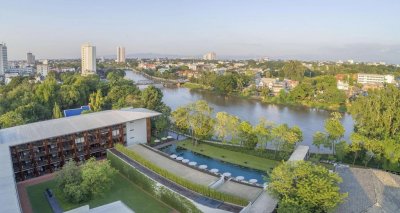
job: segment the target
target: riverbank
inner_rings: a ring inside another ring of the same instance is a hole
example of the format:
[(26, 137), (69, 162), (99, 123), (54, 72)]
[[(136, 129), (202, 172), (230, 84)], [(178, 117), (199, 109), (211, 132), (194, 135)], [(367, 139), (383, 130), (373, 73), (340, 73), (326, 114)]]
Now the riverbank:
[[(182, 85), (182, 87), (187, 88), (194, 91), (205, 92), (211, 92), (215, 93), (229, 97), (229, 96), (243, 99), (248, 100), (253, 100), (261, 102), (261, 103), (278, 105), (283, 106), (289, 106), (298, 107), (296, 106), (306, 107), (312, 109), (324, 110), (332, 112), (337, 111), (344, 113), (347, 112), (347, 106), (334, 105), (326, 106), (324, 104), (318, 103), (314, 103), (300, 102), (302, 103), (294, 102), (289, 102), (283, 103), (279, 101), (273, 100), (266, 100), (262, 97), (258, 96), (245, 96), (237, 93), (227, 94), (214, 91), (212, 87), (208, 87), (200, 84), (189, 82), (186, 83)], [(275, 97), (270, 97), (273, 98), (277, 98)]]

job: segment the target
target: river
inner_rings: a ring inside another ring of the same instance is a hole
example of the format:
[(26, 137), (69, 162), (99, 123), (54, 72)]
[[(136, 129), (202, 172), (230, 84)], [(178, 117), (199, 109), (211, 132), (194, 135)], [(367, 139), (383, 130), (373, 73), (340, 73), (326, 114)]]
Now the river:
[[(287, 106), (261, 103), (260, 101), (216, 94), (208, 91), (195, 91), (185, 88), (180, 87), (172, 88), (163, 87), (160, 85), (158, 86), (164, 94), (163, 101), (173, 110), (180, 106), (188, 104), (200, 100), (206, 100), (216, 113), (217, 112), (224, 111), (237, 116), (242, 120), (246, 120), (253, 124), (257, 124), (261, 117), (278, 124), (286, 123), (290, 126), (298, 125), (303, 132), (303, 141), (301, 144), (310, 146), (311, 151), (315, 152), (318, 149), (312, 145), (312, 140), (313, 134), (317, 131), (324, 131), (324, 123), (331, 113), (328, 111), (309, 108), (301, 106)], [(349, 113), (343, 113), (341, 121), (346, 130), (344, 139), (348, 141), (350, 135), (353, 130), (354, 121)], [(145, 76), (130, 71), (126, 71), (126, 78), (135, 81), (142, 80), (146, 80)], [(330, 150), (323, 149), (324, 153)]]

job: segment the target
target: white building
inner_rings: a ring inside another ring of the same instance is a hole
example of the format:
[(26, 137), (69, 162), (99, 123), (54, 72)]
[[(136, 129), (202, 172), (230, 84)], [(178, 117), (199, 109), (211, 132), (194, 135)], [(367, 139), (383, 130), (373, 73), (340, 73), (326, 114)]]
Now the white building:
[(206, 53), (203, 57), (204, 60), (216, 60), (216, 53), (214, 52), (208, 52), (210, 53)]
[(27, 55), (27, 64), (30, 65), (34, 65), (35, 63), (35, 56), (30, 52), (28, 52)]
[(126, 59), (125, 54), (125, 48), (123, 47), (118, 47), (117, 50), (117, 58), (116, 62), (121, 63), (125, 63)]
[(46, 77), (48, 73), (48, 65), (46, 64), (39, 64), (36, 66), (36, 70), (37, 74), (42, 75), (40, 76)]
[(357, 82), (363, 84), (379, 84), (388, 83), (390, 84), (395, 83), (394, 76), (392, 75), (387, 75), (369, 74), (359, 73), (357, 77)]
[(7, 51), (7, 47), (4, 43), (0, 43), (0, 75), (5, 75), (3, 74), (7, 71), (8, 67)]
[(340, 90), (345, 90), (345, 91), (349, 90), (349, 83), (341, 80), (338, 80), (337, 83), (337, 88)]
[(94, 46), (92, 46), (88, 43), (81, 45), (81, 74), (85, 76), (88, 75), (92, 74), (96, 74), (96, 47)]

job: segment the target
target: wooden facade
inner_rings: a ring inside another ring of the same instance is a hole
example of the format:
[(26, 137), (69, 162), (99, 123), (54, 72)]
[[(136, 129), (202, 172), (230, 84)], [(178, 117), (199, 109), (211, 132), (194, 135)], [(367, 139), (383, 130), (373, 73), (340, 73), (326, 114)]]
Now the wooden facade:
[(84, 161), (92, 157), (99, 159), (106, 157), (106, 149), (111, 148), (117, 143), (126, 144), (126, 129), (125, 124), (111, 126), (57, 137), (53, 138), (49, 138), (39, 141), (35, 141), (15, 146), (11, 146), (10, 148), (15, 176), (17, 182), (36, 177), (59, 170), (68, 160), (72, 159), (78, 162)]

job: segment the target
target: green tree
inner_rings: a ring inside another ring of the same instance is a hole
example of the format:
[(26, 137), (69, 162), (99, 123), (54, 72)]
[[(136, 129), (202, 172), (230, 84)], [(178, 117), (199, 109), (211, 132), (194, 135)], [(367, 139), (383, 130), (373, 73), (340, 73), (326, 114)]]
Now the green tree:
[(89, 99), (91, 110), (94, 112), (102, 111), (102, 109), (105, 103), (104, 97), (103, 96), (101, 90), (97, 90), (97, 92), (91, 94)]
[(299, 81), (303, 79), (304, 77), (304, 73), (306, 70), (306, 68), (300, 63), (302, 62), (296, 61), (291, 60), (287, 62), (286, 62), (282, 69), (285, 78), (288, 78), (293, 80), (297, 80)]
[(53, 112), (53, 118), (62, 118), (63, 116), (59, 106), (57, 103), (57, 102), (54, 103)]
[(349, 151), (353, 153), (354, 155), (353, 162), (353, 166), (355, 163), (355, 162), (358, 157), (360, 152), (363, 148), (363, 144), (366, 142), (367, 138), (357, 133), (352, 133), (351, 138), (351, 143), (349, 147)]
[(235, 140), (236, 136), (238, 133), (238, 126), (240, 121), (238, 117), (236, 116), (231, 115), (225, 112), (219, 112), (216, 114), (215, 125), (215, 133), (218, 138), (224, 142), (228, 139), (232, 140), (231, 141), (231, 142)]
[(10, 111), (0, 116), (0, 122), (1, 128), (6, 128), (10, 127), (24, 124), (25, 122), (21, 115), (21, 114), (18, 113), (14, 111)]
[(77, 203), (88, 200), (90, 196), (89, 189), (86, 187), (81, 187), (82, 179), (81, 169), (78, 166), (74, 160), (70, 160), (63, 166), (61, 170), (56, 173), (55, 179), (58, 187), (61, 191), (64, 197), (69, 201), (73, 203)]
[(163, 95), (160, 89), (157, 88), (152, 85), (151, 85), (142, 91), (141, 99), (142, 107), (149, 109), (154, 110), (158, 107), (157, 106), (161, 105), (162, 101)]
[(299, 127), (295, 126), (291, 128), (286, 124), (283, 124), (276, 126), (272, 129), (271, 134), (273, 139), (272, 140), (272, 144), (274, 145), (275, 153), (275, 159), (277, 156), (278, 151), (283, 151), (287, 154), (286, 155), (293, 151), (293, 150), (297, 143), (302, 141), (303, 139), (302, 132)]
[(368, 91), (368, 96), (359, 96), (352, 104), (350, 111), (355, 121), (355, 128), (357, 132), (369, 138), (375, 138), (381, 140), (388, 138), (394, 139), (398, 141), (400, 137), (400, 90), (392, 85), (388, 85), (381, 90), (374, 90)]
[(267, 145), (267, 144), (271, 139), (271, 130), (273, 126), (273, 123), (270, 123), (266, 120), (262, 118), (259, 122), (254, 128), (254, 133), (257, 135), (259, 148), (262, 149), (266, 149)]
[(320, 150), (321, 146), (328, 147), (329, 147), (329, 143), (330, 144), (325, 133), (317, 131), (313, 136), (313, 145), (317, 147), (318, 149), (318, 153), (320, 153)]
[(188, 107), (186, 106), (180, 106), (182, 107), (178, 107), (175, 111), (172, 112), (171, 117), (174, 124), (178, 129), (179, 131), (184, 132), (188, 132), (190, 127), (189, 124), (189, 118), (190, 112)]
[(197, 140), (200, 139), (205, 139), (211, 137), (213, 132), (214, 126), (214, 119), (211, 117), (213, 110), (208, 104), (206, 101), (202, 100), (198, 101), (194, 103), (189, 105), (190, 112), (188, 121), (192, 134), (194, 137), (194, 142), (197, 146)]
[(91, 196), (101, 196), (107, 191), (111, 188), (113, 182), (113, 178), (117, 171), (113, 168), (108, 160), (98, 161), (97, 162), (95, 158), (91, 158), (84, 163), (81, 169), (82, 181), (80, 184), (82, 188), (87, 188)]
[(338, 141), (343, 138), (345, 131), (344, 127), (343, 126), (340, 121), (341, 117), (342, 117), (340, 113), (336, 112), (332, 112), (334, 113), (331, 113), (331, 117), (325, 121), (325, 129), (327, 133), (329, 139), (331, 143), (331, 148), (333, 152), (334, 155), (335, 153), (335, 146)]
[(55, 179), (58, 187), (61, 191), (64, 197), (69, 201), (73, 203), (78, 203), (89, 200), (95, 196), (102, 196), (112, 185), (112, 180), (116, 170), (112, 168), (108, 160), (101, 161), (97, 161), (93, 158), (89, 158), (80, 168), (75, 161), (71, 160), (66, 163), (61, 170), (56, 173), (56, 177)]
[(268, 187), (268, 191), (279, 200), (279, 205), (278, 212), (288, 212), (298, 207), (300, 212), (330, 212), (347, 197), (347, 194), (341, 194), (338, 184), (343, 181), (338, 174), (329, 172), (329, 170), (322, 166), (311, 164), (313, 163), (302, 161), (298, 161), (296, 162), (285, 162), (274, 168), (270, 177), (270, 182)]

